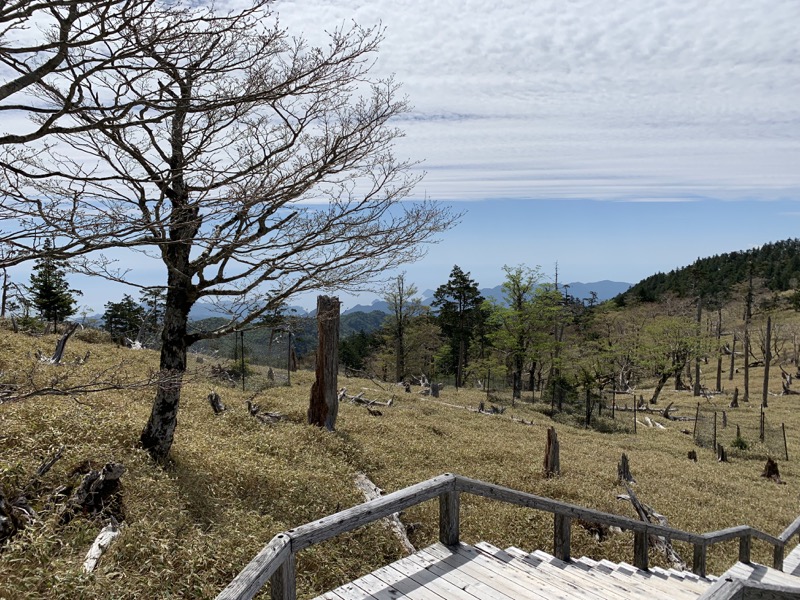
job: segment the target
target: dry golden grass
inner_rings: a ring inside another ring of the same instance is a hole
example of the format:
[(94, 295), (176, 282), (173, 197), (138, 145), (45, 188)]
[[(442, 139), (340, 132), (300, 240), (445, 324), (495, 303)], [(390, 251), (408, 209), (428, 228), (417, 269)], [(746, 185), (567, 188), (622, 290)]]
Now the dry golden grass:
[[(122, 534), (92, 575), (81, 575), (82, 559), (103, 523), (76, 518), (66, 526), (56, 525), (52, 507), (39, 503), (40, 519), (0, 551), (0, 598), (213, 598), (274, 534), (362, 501), (351, 479), (357, 471), (364, 471), (380, 486), (389, 492), (444, 472), (453, 472), (600, 510), (635, 516), (629, 504), (617, 500), (616, 466), (622, 452), (628, 453), (639, 499), (669, 517), (671, 525), (694, 532), (706, 532), (744, 523), (776, 535), (798, 515), (800, 425), (794, 397), (770, 397), (768, 419), (787, 426), (790, 461), (778, 460), (785, 486), (760, 478), (765, 456), (761, 451), (735, 456), (726, 464), (717, 463), (711, 450), (698, 448), (680, 430), (692, 423), (665, 422), (667, 430), (640, 428), (638, 433), (607, 434), (556, 424), (561, 446), (562, 476), (549, 480), (541, 476), (546, 427), (553, 422), (539, 410), (540, 404), (519, 404), (500, 416), (480, 415), (451, 405), (475, 407), (485, 396), (481, 391), (445, 389), (439, 402), (365, 380), (339, 380), (351, 392), (384, 401), (395, 395), (396, 402), (379, 417), (370, 416), (364, 407), (345, 402), (341, 407), (337, 433), (330, 434), (304, 424), (312, 373), (293, 373), (292, 386), (263, 390), (255, 400), (265, 409), (287, 414), (286, 421), (267, 427), (248, 415), (243, 402), (253, 393), (217, 386), (229, 411), (214, 416), (205, 398), (213, 385), (202, 373), (207, 364), (191, 364), (194, 373), (185, 387), (171, 464), (165, 469), (154, 466), (136, 444), (150, 407), (152, 390), (134, 389), (79, 396), (44, 396), (0, 405), (0, 486), (7, 490), (27, 480), (53, 447), (65, 445), (65, 455), (46, 476), (41, 489), (51, 490), (64, 481), (69, 468), (84, 460), (121, 462), (128, 468), (123, 478), (126, 518)], [(310, 597), (402, 556), (400, 547), (381, 525), (374, 525), (301, 552), (298, 562), (300, 596)], [(552, 516), (474, 498), (462, 499), (462, 539), (552, 550)], [(73, 340), (68, 347), (67, 360), (93, 352), (86, 365), (37, 366), (34, 376), (39, 385), (67, 372), (74, 382), (107, 368), (129, 372), (131, 378), (143, 377), (158, 365), (156, 354)], [(24, 383), (32, 371), (34, 349), (52, 351), (56, 336), (36, 339), (0, 331), (0, 369), (4, 380)], [(632, 561), (632, 537), (624, 533), (598, 543), (580, 527), (573, 528), (573, 554)], [(419, 547), (436, 540), (438, 504), (430, 502), (405, 512), (403, 522), (420, 524), (411, 539)], [(754, 369), (750, 404), (728, 412), (730, 423), (757, 421), (761, 370)], [(729, 544), (710, 551), (709, 571), (720, 573), (736, 558), (736, 547)], [(686, 392), (664, 391), (659, 408), (673, 400), (683, 414), (693, 414), (697, 400)], [(772, 549), (755, 542), (753, 559), (770, 565)], [(712, 399), (721, 409), (728, 406), (729, 393)], [(535, 423), (531, 426), (510, 421), (511, 414)], [(685, 458), (690, 449), (698, 450), (697, 464)], [(690, 562), (692, 549), (678, 546), (678, 551)], [(771, 388), (780, 391), (779, 369)], [(704, 375), (704, 382), (713, 388), (711, 375)]]

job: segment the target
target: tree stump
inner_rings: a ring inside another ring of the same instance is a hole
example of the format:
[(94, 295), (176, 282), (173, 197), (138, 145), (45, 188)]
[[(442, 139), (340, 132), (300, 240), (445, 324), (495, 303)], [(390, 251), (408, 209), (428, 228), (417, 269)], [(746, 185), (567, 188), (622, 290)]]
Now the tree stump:
[(768, 458), (761, 476), (772, 480), (779, 484), (783, 483), (781, 480), (779, 473), (778, 465), (772, 458)]
[(219, 395), (216, 391), (212, 391), (208, 396), (208, 400), (215, 414), (219, 414), (227, 409), (224, 404), (223, 404)]
[(699, 461), (698, 460), (697, 452), (694, 450), (690, 450), (687, 455), (689, 460), (691, 460), (695, 462)]
[(543, 465), (543, 473), (546, 478), (550, 478), (561, 474), (560, 473), (559, 442), (554, 427), (549, 427), (547, 431), (547, 437), (545, 453)]
[(730, 403), (730, 408), (738, 408), (739, 406), (738, 402), (739, 390), (737, 386), (734, 390), (734, 392), (733, 397)]
[(431, 386), (431, 396), (435, 398), (439, 398), (440, 384), (436, 383), (432, 383)]
[(316, 358), (316, 379), (312, 385), (310, 401), (308, 412), (308, 423), (334, 432), (338, 409), (337, 383), (340, 303), (337, 297), (318, 296), (317, 301), (318, 346)]
[(722, 444), (717, 444), (717, 458), (718, 462), (728, 462), (727, 455), (727, 454)]
[(618, 464), (618, 482), (622, 482), (637, 483), (630, 472), (629, 461), (627, 455), (623, 453), (620, 460)]

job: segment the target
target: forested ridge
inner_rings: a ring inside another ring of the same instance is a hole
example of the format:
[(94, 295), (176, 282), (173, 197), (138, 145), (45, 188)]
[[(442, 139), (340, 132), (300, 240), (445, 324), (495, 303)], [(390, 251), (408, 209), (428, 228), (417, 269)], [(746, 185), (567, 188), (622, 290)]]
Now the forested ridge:
[(693, 297), (702, 297), (724, 302), (730, 299), (733, 288), (738, 284), (745, 283), (751, 277), (758, 279), (765, 288), (773, 292), (783, 292), (797, 287), (800, 282), (800, 239), (795, 238), (766, 244), (753, 249), (720, 254), (705, 258), (698, 258), (693, 264), (665, 273), (659, 272), (644, 279), (616, 298), (617, 304), (623, 304), (632, 300), (647, 302), (657, 302), (670, 293), (684, 298)]

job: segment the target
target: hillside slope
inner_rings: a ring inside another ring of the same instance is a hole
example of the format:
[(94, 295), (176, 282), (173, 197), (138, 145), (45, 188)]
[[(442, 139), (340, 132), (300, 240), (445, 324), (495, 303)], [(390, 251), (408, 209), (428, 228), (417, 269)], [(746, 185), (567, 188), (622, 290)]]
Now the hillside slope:
[[(250, 378), (247, 392), (209, 379), (208, 362), (191, 362), (170, 466), (156, 467), (136, 443), (150, 408), (151, 390), (133, 386), (158, 366), (156, 354), (71, 340), (65, 366), (42, 365), (34, 357), (35, 349), (50, 350), (56, 337), (32, 338), (3, 331), (0, 337), (0, 382), (23, 391), (29, 383), (66, 385), (123, 376), (132, 387), (93, 394), (47, 395), (0, 405), (0, 488), (7, 498), (25, 487), (43, 460), (64, 445), (64, 455), (36, 485), (32, 503), (39, 516), (0, 551), (0, 598), (213, 598), (274, 534), (362, 501), (352, 477), (362, 471), (389, 492), (443, 472), (453, 472), (606, 511), (635, 516), (629, 505), (617, 500), (616, 465), (623, 451), (629, 456), (640, 499), (669, 517), (671, 525), (701, 533), (745, 523), (776, 535), (797, 516), (800, 474), (795, 457), (800, 453), (800, 418), (793, 398), (775, 398), (767, 412), (771, 423), (786, 422), (791, 461), (779, 461), (784, 486), (759, 477), (766, 456), (761, 452), (732, 457), (731, 463), (718, 464), (711, 449), (696, 448), (685, 433), (686, 423), (661, 421), (667, 429), (639, 427), (638, 433), (599, 433), (550, 420), (541, 397), (509, 406), (503, 415), (483, 415), (466, 409), (488, 399), (485, 390), (444, 389), (439, 402), (379, 382), (342, 378), (339, 385), (373, 400), (396, 400), (381, 416), (371, 416), (363, 406), (344, 402), (334, 434), (305, 425), (311, 373), (297, 372), (290, 387), (267, 388), (264, 376)], [(81, 573), (82, 558), (104, 522), (79, 516), (61, 526), (51, 492), (71, 479), (67, 473), (86, 460), (98, 465), (111, 461), (123, 462), (124, 522), (121, 535), (91, 577)], [(302, 552), (298, 562), (300, 596), (311, 597), (401, 556), (401, 548), (380, 523)], [(462, 533), (465, 541), (487, 540), (498, 545), (552, 549), (552, 516), (483, 500), (465, 499), (462, 505)], [(631, 562), (632, 537), (620, 533), (600, 542), (578, 525), (573, 530), (573, 553)], [(406, 512), (401, 518), (414, 526), (412, 541), (421, 547), (437, 539), (437, 503), (430, 502)], [(547, 427), (555, 424), (561, 443), (562, 476), (546, 480), (540, 472)], [(281, 422), (268, 426), (248, 415), (246, 399), (286, 416)], [(685, 392), (665, 392), (661, 404), (675, 402), (680, 414), (693, 415), (697, 400)], [(735, 559), (736, 548), (714, 548), (709, 555), (709, 571), (719, 573)], [(728, 414), (730, 422), (757, 422), (759, 407), (754, 402)], [(205, 398), (211, 389), (218, 390), (229, 410), (215, 416)], [(726, 392), (703, 403), (726, 409), (736, 377)], [(755, 544), (754, 560), (770, 563), (769, 548)], [(676, 549), (690, 562), (692, 549), (678, 544)], [(698, 452), (698, 463), (685, 458), (692, 448)], [(631, 419), (632, 413), (618, 412), (618, 419)], [(779, 372), (772, 388), (780, 391)], [(89, 351), (86, 364), (75, 363)], [(532, 424), (512, 421), (511, 415)]]

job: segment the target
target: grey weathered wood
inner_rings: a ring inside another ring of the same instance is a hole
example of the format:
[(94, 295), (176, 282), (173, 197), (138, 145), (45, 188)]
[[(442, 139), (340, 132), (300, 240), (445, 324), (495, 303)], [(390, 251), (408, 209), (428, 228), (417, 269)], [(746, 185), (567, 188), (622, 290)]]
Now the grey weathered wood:
[(296, 553), (312, 545), (360, 527), (394, 513), (437, 497), (442, 493), (454, 490), (455, 476), (451, 474), (445, 474), (387, 495), (373, 501), (362, 504), (290, 530), (286, 533), (291, 539), (292, 552)]
[(800, 529), (800, 516), (798, 516), (777, 538), (783, 542), (788, 542), (792, 536), (796, 535)]
[(634, 534), (634, 565), (639, 569), (646, 571), (649, 567), (649, 559), (648, 552), (649, 548), (648, 535), (647, 533), (637, 531)]
[(273, 574), (289, 557), (291, 553), (290, 538), (284, 534), (278, 534), (269, 542), (216, 598), (216, 600), (249, 600), (254, 597)]
[(693, 565), (692, 569), (694, 573), (702, 577), (705, 577), (707, 573), (707, 547), (704, 543), (694, 544), (693, 555)]
[(784, 550), (785, 546), (783, 544), (779, 544), (774, 546), (773, 551), (773, 566), (776, 570), (783, 571)]
[(571, 519), (567, 516), (555, 512), (554, 517), (554, 556), (559, 559), (565, 562), (570, 562), (571, 529)]
[(730, 578), (720, 578), (714, 585), (698, 598), (698, 600), (796, 600), (800, 594), (800, 587), (796, 587)]
[(619, 515), (615, 515), (578, 506), (488, 483), (459, 476), (456, 479), (456, 489), (460, 491), (513, 504), (553, 513), (559, 513), (575, 519), (582, 519), (589, 522), (619, 527), (626, 530), (636, 531), (691, 543), (706, 543), (703, 535), (691, 533), (669, 527), (641, 521)]
[(749, 564), (751, 559), (750, 558), (751, 555), (752, 537), (751, 535), (746, 535), (739, 538), (739, 556), (738, 561), (744, 563)]
[(439, 496), (440, 511), (439, 524), (439, 536), (440, 542), (448, 546), (454, 546), (458, 544), (460, 539), (460, 493), (454, 490), (443, 493)]
[(296, 600), (296, 575), (295, 554), (290, 553), (280, 565), (278, 569), (275, 571), (270, 580), (271, 588), (271, 600)]

